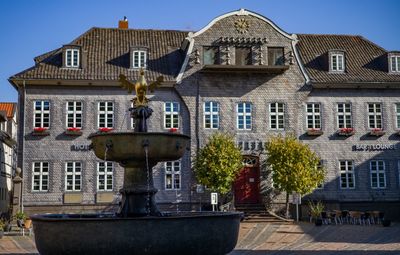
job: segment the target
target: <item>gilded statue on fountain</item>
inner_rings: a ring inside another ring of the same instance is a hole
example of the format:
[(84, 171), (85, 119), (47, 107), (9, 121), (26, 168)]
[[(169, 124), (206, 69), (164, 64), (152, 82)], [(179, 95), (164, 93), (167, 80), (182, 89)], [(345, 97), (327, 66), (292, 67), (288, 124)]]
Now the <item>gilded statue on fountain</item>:
[(129, 94), (135, 89), (136, 96), (132, 100), (134, 106), (128, 110), (131, 112), (131, 116), (135, 121), (135, 127), (134, 132), (147, 132), (147, 120), (151, 115), (153, 111), (148, 106), (149, 99), (145, 95), (149, 92), (147, 91), (153, 92), (164, 80), (163, 76), (159, 76), (156, 80), (148, 85), (146, 80), (144, 76), (144, 71), (142, 68), (140, 71), (140, 75), (137, 81), (133, 83), (127, 80), (125, 75), (120, 74), (119, 79), (119, 83), (120, 81), (122, 87), (127, 90)]

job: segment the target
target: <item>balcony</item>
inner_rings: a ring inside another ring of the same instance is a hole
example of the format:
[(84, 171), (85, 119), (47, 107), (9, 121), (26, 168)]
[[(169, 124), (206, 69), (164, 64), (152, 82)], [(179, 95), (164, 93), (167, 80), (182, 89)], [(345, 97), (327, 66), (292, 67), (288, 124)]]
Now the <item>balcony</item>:
[(206, 73), (214, 73), (218, 72), (233, 73), (256, 73), (277, 74), (281, 74), (285, 72), (285, 71), (289, 69), (289, 65), (276, 65), (272, 66), (268, 65), (204, 65), (201, 70), (201, 72)]

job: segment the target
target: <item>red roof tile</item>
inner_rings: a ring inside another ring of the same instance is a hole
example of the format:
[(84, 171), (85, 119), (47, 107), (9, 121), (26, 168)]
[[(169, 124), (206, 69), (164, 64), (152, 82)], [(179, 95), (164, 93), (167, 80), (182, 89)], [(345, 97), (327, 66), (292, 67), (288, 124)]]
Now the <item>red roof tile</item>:
[(13, 118), (15, 113), (17, 104), (15, 103), (0, 103), (0, 111), (5, 111), (6, 113), (7, 118)]

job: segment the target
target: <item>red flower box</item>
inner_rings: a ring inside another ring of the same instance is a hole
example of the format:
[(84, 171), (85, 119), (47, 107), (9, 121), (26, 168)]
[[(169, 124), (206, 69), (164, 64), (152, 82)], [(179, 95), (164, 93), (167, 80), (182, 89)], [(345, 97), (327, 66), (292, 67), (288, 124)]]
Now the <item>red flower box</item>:
[(109, 132), (113, 130), (113, 128), (109, 128), (103, 127), (104, 128), (99, 128), (99, 132)]
[(175, 133), (179, 130), (176, 128), (171, 128), (170, 127), (169, 132), (174, 133)]
[(41, 127), (35, 127), (34, 130), (34, 132), (44, 132), (48, 130), (47, 128)]
[(352, 128), (340, 128), (338, 132), (337, 131), (338, 135), (345, 136), (350, 136), (355, 134), (355, 130)]
[(385, 134), (385, 131), (382, 130), (382, 128), (375, 128), (371, 130), (370, 133), (371, 136), (381, 136)]
[(317, 129), (313, 128), (312, 129), (308, 129), (307, 131), (307, 135), (312, 136), (318, 136), (323, 134), (323, 131), (321, 129)]
[(71, 127), (70, 128), (66, 128), (68, 129), (65, 131), (66, 136), (67, 135), (77, 136), (82, 135), (81, 128)]

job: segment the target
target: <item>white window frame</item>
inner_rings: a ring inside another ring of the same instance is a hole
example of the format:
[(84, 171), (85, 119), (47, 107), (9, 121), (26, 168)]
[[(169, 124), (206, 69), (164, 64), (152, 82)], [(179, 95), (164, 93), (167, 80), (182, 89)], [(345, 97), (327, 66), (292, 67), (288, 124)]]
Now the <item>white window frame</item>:
[(399, 129), (400, 129), (400, 103), (396, 103), (395, 106), (396, 122), (396, 128)]
[[(285, 104), (283, 103), (278, 102), (274, 102), (269, 104), (269, 128), (272, 130), (284, 130), (285, 128)], [(279, 109), (280, 109), (279, 106), (282, 106), (280, 112)], [(273, 105), (275, 109), (273, 112)], [(280, 118), (282, 122), (281, 124), (280, 122)], [(275, 125), (275, 127), (272, 126)], [(274, 122), (273, 120), (274, 117)]]
[[(32, 165), (32, 192), (47, 192), (49, 188), (49, 162), (44, 162), (40, 161), (42, 162), (33, 162)], [(39, 189), (35, 189), (35, 184), (34, 186), (35, 181), (35, 177), (39, 177)], [(45, 189), (44, 181), (47, 181), (47, 184)], [(38, 169), (38, 171), (35, 170)]]
[[(49, 128), (50, 126), (50, 101), (44, 100), (36, 100), (38, 101), (34, 101), (34, 106), (33, 104), (34, 109), (33, 124), (34, 128)], [(40, 109), (36, 110), (36, 104), (39, 103), (40, 103)], [(48, 105), (48, 109), (45, 109), (45, 104), (47, 103)], [(37, 116), (40, 120), (38, 123), (36, 120)]]
[(400, 72), (400, 55), (395, 55), (390, 57), (390, 68), (391, 72), (398, 73)]
[[(367, 109), (368, 113), (368, 128), (371, 129), (383, 129), (383, 118), (382, 114), (383, 108), (382, 110), (383, 105), (380, 103), (368, 103)], [(379, 105), (380, 112), (377, 111), (377, 106)], [(371, 118), (373, 121), (373, 125), (375, 126), (371, 126)], [(372, 105), (372, 112), (370, 112), (370, 110)]]
[[(66, 49), (65, 54), (65, 66), (68, 67), (76, 68), (80, 66), (79, 65), (80, 54), (78, 49)], [(69, 57), (70, 55), (70, 59), (68, 59)], [(76, 52), (76, 56), (75, 54)], [(69, 62), (70, 60), (70, 64)]]
[(345, 57), (343, 53), (332, 53), (330, 58), (331, 62), (331, 71), (336, 72), (344, 72), (345, 68)]
[(134, 50), (132, 53), (132, 67), (135, 68), (146, 68), (147, 66), (147, 51), (143, 50)]
[[(181, 188), (181, 161), (179, 160), (177, 161), (169, 161), (164, 163), (165, 172), (164, 176), (165, 180), (165, 190), (180, 190)], [(171, 175), (171, 187), (169, 187), (167, 180), (168, 175)], [(178, 182), (178, 186), (177, 184)]]
[[(105, 161), (101, 161), (103, 162), (97, 162), (97, 191), (113, 191), (114, 179), (113, 172), (114, 174), (114, 166), (113, 162)], [(104, 183), (100, 185), (100, 176), (104, 176)], [(101, 186), (105, 186), (102, 189)]]
[[(387, 187), (386, 174), (386, 164), (384, 160), (371, 160), (370, 163), (370, 176), (371, 188), (374, 189), (384, 189)], [(376, 181), (377, 179), (376, 185), (375, 187), (372, 178), (373, 180), (373, 175), (376, 175)], [(383, 185), (381, 185), (380, 180), (380, 174), (384, 175), (383, 176)], [(376, 165), (376, 169), (374, 171), (372, 167), (373, 163), (373, 161)], [(379, 169), (379, 163), (382, 163), (383, 168), (381, 169)]]
[[(100, 101), (102, 102), (98, 102), (98, 109), (97, 124), (97, 128), (114, 128), (114, 102), (110, 101)], [(104, 104), (104, 110), (101, 110), (101, 104)], [(104, 119), (104, 124), (101, 124), (101, 119)], [(107, 109), (109, 108), (110, 105), (112, 108), (111, 110)], [(111, 118), (108, 116), (111, 115)]]
[[(212, 101), (208, 101), (203, 103), (203, 125), (204, 129), (219, 129), (219, 112), (220, 106), (218, 102)], [(207, 124), (207, 119), (210, 122), (208, 123)], [(207, 112), (207, 108), (209, 109)], [(209, 127), (206, 126), (209, 125)]]
[[(317, 166), (317, 169), (319, 169), (323, 168), (325, 164), (324, 161), (325, 160), (320, 160)], [(325, 178), (324, 180), (321, 184), (316, 187), (317, 190), (323, 190), (325, 186)]]
[[(252, 130), (252, 107), (253, 109), (252, 103), (248, 102), (241, 102), (236, 104), (236, 116), (237, 114), (236, 122), (237, 126), (236, 126), (238, 130)], [(243, 110), (240, 112), (239, 110), (239, 106), (241, 105)], [(244, 121), (243, 122), (242, 127), (240, 125), (240, 120)]]
[[(351, 103), (338, 103), (336, 108), (337, 112), (337, 125), (339, 129), (342, 128), (353, 128), (352, 121), (352, 107)], [(343, 123), (341, 123), (340, 118), (341, 117), (343, 117)], [(340, 108), (342, 108), (342, 111), (340, 111)]]
[[(339, 169), (340, 177), (339, 175), (340, 185), (340, 189), (355, 189), (356, 184), (355, 181), (354, 161), (350, 160), (340, 160), (339, 163)], [(343, 173), (345, 176), (345, 187), (343, 187), (342, 176)], [(353, 187), (350, 187), (349, 183), (351, 178), (353, 185)], [(342, 166), (344, 166), (344, 169), (342, 169)], [(344, 163), (344, 165), (341, 164)]]
[[(69, 128), (82, 128), (83, 118), (83, 102), (79, 101), (70, 101), (66, 102), (66, 127)], [(80, 110), (76, 109), (78, 108), (78, 105), (80, 105)], [(70, 110), (70, 106), (72, 106), (72, 110)], [(80, 114), (80, 121), (78, 121), (79, 117)], [(70, 122), (70, 119), (72, 119), (72, 122)]]
[[(307, 129), (312, 129), (321, 130), (322, 128), (321, 109), (322, 108), (320, 103), (307, 103), (306, 106), (306, 123)], [(309, 126), (309, 120), (311, 120), (312, 126)], [(309, 107), (310, 105), (311, 107), (311, 112), (308, 111)], [(316, 112), (316, 106), (318, 106), (318, 112)], [(317, 124), (319, 124), (319, 127), (317, 127)]]
[[(70, 161), (65, 163), (65, 191), (68, 192), (74, 192), (81, 191), (82, 189), (82, 162), (76, 161)], [(67, 183), (71, 180), (71, 184)], [(71, 170), (73, 171), (68, 171)]]
[[(180, 124), (179, 126), (180, 121), (179, 120), (180, 106), (179, 102), (174, 102), (170, 101), (164, 103), (164, 129), (169, 129), (174, 128), (179, 129)], [(167, 126), (167, 119), (170, 119), (170, 122)], [(167, 108), (169, 108), (168, 112), (167, 109)]]

